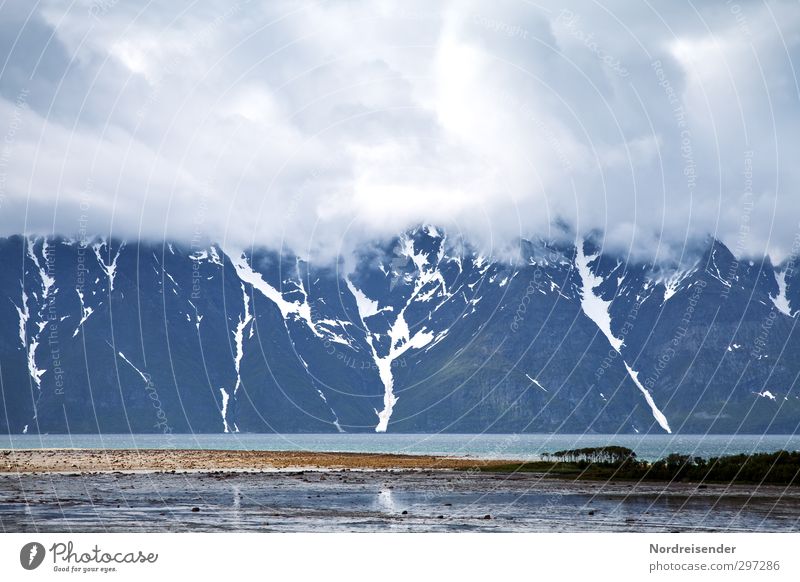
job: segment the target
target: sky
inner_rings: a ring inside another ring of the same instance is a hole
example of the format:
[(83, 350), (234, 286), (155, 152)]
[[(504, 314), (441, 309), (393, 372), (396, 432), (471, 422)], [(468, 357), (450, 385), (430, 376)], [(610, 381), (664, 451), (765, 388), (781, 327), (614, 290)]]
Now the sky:
[(94, 234), (131, 239), (215, 241), (230, 247), (269, 246), (324, 260), (423, 223), (435, 224), (493, 253), (512, 247), (519, 238), (575, 237), (600, 232), (606, 248), (654, 260), (679, 258), (683, 250), (710, 235), (720, 239), (739, 256), (770, 255), (778, 261), (800, 246), (800, 85), (795, 68), (800, 52), (800, 10), (794, 1), (635, 2), (407, 1), (257, 2), (253, 0), (142, 2), (111, 0), (10, 0), (0, 3), (0, 234)]

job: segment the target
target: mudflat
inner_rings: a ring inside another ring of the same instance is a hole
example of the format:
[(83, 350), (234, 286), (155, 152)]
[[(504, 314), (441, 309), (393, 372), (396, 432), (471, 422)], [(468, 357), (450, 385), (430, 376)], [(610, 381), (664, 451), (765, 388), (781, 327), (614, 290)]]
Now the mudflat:
[(366, 470), (360, 469), (326, 469), (270, 471), (180, 471), (13, 473), (0, 473), (0, 532), (189, 532), (217, 531), (290, 532), (368, 532), (372, 531), (457, 532), (647, 531), (652, 532), (700, 531), (732, 532), (799, 531), (800, 493), (796, 487), (710, 484), (704, 487), (686, 483), (569, 481), (528, 472), (516, 474), (432, 469)]

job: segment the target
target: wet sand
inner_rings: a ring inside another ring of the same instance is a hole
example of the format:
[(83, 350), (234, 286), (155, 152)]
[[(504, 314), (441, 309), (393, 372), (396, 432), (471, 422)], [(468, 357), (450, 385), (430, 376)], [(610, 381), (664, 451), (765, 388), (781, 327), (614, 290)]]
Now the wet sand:
[(478, 472), (467, 469), (492, 465), (485, 461), (421, 456), (289, 452), (191, 451), (40, 450), (0, 452), (0, 532), (184, 532), (221, 531), (306, 532), (382, 531), (447, 532), (476, 531), (528, 532), (547, 531), (799, 531), (800, 487), (733, 485), (574, 481), (533, 473)]
[(373, 531), (460, 532), (642, 531), (659, 532), (702, 531), (798, 531), (799, 493), (776, 487), (738, 487), (711, 486), (701, 490), (691, 485), (600, 483), (567, 481), (530, 474), (518, 475), (430, 470), (420, 471), (336, 471), (272, 472), (41, 474), (0, 475), (0, 532), (172, 532), (241, 531), (270, 532), (369, 532)]

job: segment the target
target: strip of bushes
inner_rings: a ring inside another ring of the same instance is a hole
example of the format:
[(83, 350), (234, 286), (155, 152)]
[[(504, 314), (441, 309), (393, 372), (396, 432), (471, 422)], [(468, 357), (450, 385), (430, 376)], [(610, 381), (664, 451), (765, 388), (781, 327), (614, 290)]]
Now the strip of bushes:
[(637, 459), (635, 452), (624, 447), (610, 446), (559, 451), (542, 455), (543, 461), (490, 467), (486, 470), (540, 472), (559, 477), (571, 476), (575, 478), (694, 482), (800, 485), (800, 452), (779, 451), (772, 453), (743, 454), (717, 457), (706, 459), (687, 455), (673, 454), (655, 462), (648, 462)]

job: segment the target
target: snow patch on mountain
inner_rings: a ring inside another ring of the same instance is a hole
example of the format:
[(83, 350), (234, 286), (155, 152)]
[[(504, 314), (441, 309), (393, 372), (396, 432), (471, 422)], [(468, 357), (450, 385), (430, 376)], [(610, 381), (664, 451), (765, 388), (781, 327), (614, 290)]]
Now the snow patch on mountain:
[(665, 287), (663, 300), (662, 304), (670, 300), (680, 288), (681, 284), (690, 276), (696, 272), (696, 268), (686, 270), (677, 270), (673, 273), (664, 279), (659, 281)]
[[(204, 316), (200, 314), (196, 306), (191, 300), (187, 300), (189, 304), (193, 309), (195, 313), (195, 325), (199, 335), (200, 325)], [(188, 318), (188, 313), (187, 316)]]
[(45, 265), (43, 268), (40, 263), (34, 249), (35, 239), (29, 239), (27, 242), (27, 253), (29, 257), (34, 262), (39, 274), (43, 291), (42, 296), (43, 301), (48, 299), (50, 290), (55, 283), (54, 277), (49, 276), (47, 268), (48, 264), (48, 253), (49, 245), (46, 237), (44, 236), (42, 246), (42, 253)]
[(209, 262), (218, 266), (224, 267), (224, 264), (217, 249), (215, 245), (212, 244), (209, 248), (208, 254)]
[(19, 335), (23, 350), (27, 347), (26, 331), (30, 313), (28, 305), (28, 298), (23, 285), (22, 292), (22, 306), (20, 307), (14, 305), (19, 317)]
[(108, 264), (103, 257), (102, 249), (106, 247), (106, 254), (110, 257), (111, 250), (109, 244), (105, 239), (101, 239), (101, 241), (93, 245), (93, 249), (99, 265), (106, 275), (109, 282), (109, 293), (113, 292), (117, 266), (117, 261), (126, 243), (122, 241), (113, 258)]
[(378, 301), (371, 300), (348, 279), (346, 281), (348, 288), (355, 299), (358, 312), (362, 321), (381, 312)]
[(36, 384), (37, 388), (41, 390), (41, 377), (46, 371), (46, 369), (40, 369), (37, 364), (35, 354), (39, 344), (38, 336), (31, 340), (28, 349), (28, 366), (29, 374)]
[(545, 392), (548, 392), (546, 388), (536, 379), (532, 377), (529, 374), (525, 373), (526, 377), (534, 384), (538, 387)]
[(439, 295), (446, 301), (450, 296), (445, 279), (438, 268), (444, 256), (444, 241), (440, 239), (440, 245), (433, 263), (425, 252), (417, 252), (412, 237), (401, 237), (400, 252), (414, 263), (416, 270), (411, 279), (415, 286), (410, 296), (399, 309), (387, 332), (390, 341), (387, 353), (381, 355), (378, 350), (378, 342), (381, 334), (371, 332), (366, 322), (367, 318), (378, 313), (378, 303), (369, 298), (348, 279), (347, 285), (355, 299), (361, 321), (366, 333), (366, 339), (384, 387), (384, 405), (381, 411), (375, 410), (379, 420), (375, 432), (385, 432), (398, 399), (394, 393), (394, 379), (392, 369), (392, 363), (408, 351), (414, 349), (422, 349), (441, 340), (450, 331), (446, 329), (436, 333), (424, 327), (412, 335), (404, 314), (412, 304), (429, 301), (433, 297)]
[(624, 360), (623, 363), (630, 376), (643, 395), (647, 403), (650, 407), (653, 416), (661, 427), (668, 433), (672, 432), (666, 417), (657, 406), (649, 390), (642, 385), (638, 378), (638, 372), (634, 371)]
[(223, 422), (223, 433), (229, 433), (231, 432), (228, 424), (227, 417), (228, 406), (230, 397), (226, 390), (221, 386), (220, 391), (222, 399), (221, 414)]
[(315, 325), (326, 333), (329, 341), (347, 346), (352, 348), (354, 347), (350, 339), (334, 331), (334, 329), (341, 329), (349, 337), (349, 333), (345, 326), (353, 324), (351, 322), (328, 319), (317, 320)]
[[(712, 250), (710, 258), (711, 260), (711, 265), (707, 267), (705, 272), (709, 275), (717, 280), (725, 286), (731, 288), (731, 282), (727, 281), (721, 272), (719, 267), (717, 264), (717, 253), (718, 249), (716, 247)], [(734, 278), (738, 278), (735, 275)]]
[(122, 359), (131, 367), (136, 371), (143, 380), (146, 385), (147, 385), (149, 381), (147, 376), (127, 358), (123, 352), (118, 351), (118, 356)]
[(300, 318), (305, 321), (309, 328), (315, 336), (322, 338), (322, 334), (315, 325), (312, 318), (309, 297), (304, 284), (303, 278), (300, 272), (300, 262), (298, 258), (296, 262), (296, 272), (298, 280), (296, 284), (298, 290), (303, 298), (302, 302), (296, 303), (297, 307), (297, 313)]
[(263, 276), (251, 267), (244, 252), (226, 252), (239, 277), (242, 281), (251, 285), (277, 306), (285, 321), (290, 314), (305, 322), (314, 335), (318, 337), (323, 337), (312, 321), (310, 307), (307, 294), (301, 280), (299, 287), (304, 298), (303, 303), (286, 301), (281, 292), (264, 280)]
[[(611, 330), (611, 318), (609, 310), (611, 303), (594, 294), (594, 289), (603, 283), (604, 279), (592, 273), (589, 265), (598, 258), (598, 254), (587, 257), (584, 253), (583, 241), (577, 241), (575, 264), (582, 282), (581, 297), (581, 304), (583, 312), (595, 323), (615, 350), (622, 356), (621, 349), (624, 344), (622, 340), (614, 336)], [(667, 433), (671, 432), (667, 419), (657, 406), (651, 394), (638, 379), (638, 372), (634, 371), (623, 359), (621, 359), (629, 375), (637, 387), (642, 393), (654, 417), (658, 423)]]
[(623, 341), (612, 334), (611, 327), (611, 317), (609, 312), (611, 301), (604, 300), (599, 296), (595, 294), (594, 289), (603, 283), (604, 278), (593, 274), (589, 265), (598, 258), (599, 254), (588, 256), (584, 255), (583, 242), (579, 240), (576, 245), (577, 250), (575, 264), (581, 279), (582, 286), (581, 291), (581, 306), (584, 314), (592, 320), (603, 333), (616, 351), (620, 351), (623, 345)]
[[(322, 390), (318, 389), (317, 388), (317, 392), (321, 399), (328, 407), (333, 417), (332, 423), (339, 433), (345, 433), (346, 431), (341, 427), (338, 416), (334, 410), (330, 405), (325, 395)], [(303, 362), (305, 366), (305, 362), (303, 361)]]
[[(55, 286), (55, 277), (48, 272), (52, 269), (53, 260), (49, 256), (55, 251), (51, 249), (45, 236), (42, 243), (42, 258), (41, 263), (35, 251), (36, 238), (25, 238), (26, 253), (36, 268), (39, 278), (41, 290), (41, 298), (34, 291), (33, 298), (39, 300), (39, 308), (35, 313), (35, 318), (31, 319), (31, 312), (28, 305), (29, 298), (23, 287), (22, 295), (23, 309), (17, 308), (20, 321), (20, 337), (23, 342), (23, 348), (27, 348), (27, 365), (29, 374), (40, 391), (41, 389), (41, 378), (46, 373), (46, 369), (39, 368), (36, 359), (36, 352), (40, 342), (40, 338), (50, 320), (51, 314), (55, 316), (54, 303), (54, 295), (59, 291)], [(37, 327), (35, 333), (29, 337), (27, 333), (27, 325), (30, 321)]]
[(73, 333), (73, 338), (77, 336), (84, 324), (94, 312), (93, 308), (85, 305), (83, 292), (79, 289), (76, 290), (79, 300), (81, 311), (81, 318), (76, 328)]
[[(250, 298), (243, 283), (241, 287), (243, 295), (243, 307), (244, 313), (239, 315), (237, 325), (233, 331), (234, 335), (235, 348), (234, 365), (236, 373), (236, 383), (234, 389), (234, 395), (236, 395), (241, 385), (241, 378), (240, 371), (244, 348), (244, 331), (253, 319), (249, 307)], [(197, 323), (199, 330), (199, 320)]]
[(778, 287), (778, 295), (770, 297), (775, 307), (781, 312), (793, 318), (793, 316), (787, 295), (786, 270), (779, 272), (775, 270), (775, 277)]

